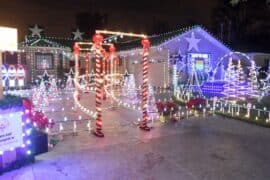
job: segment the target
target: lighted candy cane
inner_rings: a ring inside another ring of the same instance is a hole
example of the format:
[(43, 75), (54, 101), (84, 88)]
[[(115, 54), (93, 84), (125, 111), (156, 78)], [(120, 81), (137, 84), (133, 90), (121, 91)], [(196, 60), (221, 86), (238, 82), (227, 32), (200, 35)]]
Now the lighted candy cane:
[(145, 38), (143, 39), (142, 39), (141, 43), (143, 47), (143, 92), (142, 96), (143, 96), (142, 102), (143, 112), (143, 120), (141, 123), (140, 128), (144, 130), (149, 131), (150, 129), (147, 125), (148, 120), (149, 118), (147, 110), (148, 98), (148, 59), (149, 53), (150, 43), (149, 39)]
[(102, 46), (103, 36), (97, 33), (93, 37), (94, 46), (95, 52), (95, 57), (96, 75), (95, 81), (96, 93), (96, 129), (94, 133), (96, 136), (100, 137), (104, 137), (104, 135), (102, 132), (102, 121), (101, 117), (102, 117), (101, 111), (102, 99), (102, 89), (103, 81), (101, 73), (102, 64), (101, 59), (102, 61)]

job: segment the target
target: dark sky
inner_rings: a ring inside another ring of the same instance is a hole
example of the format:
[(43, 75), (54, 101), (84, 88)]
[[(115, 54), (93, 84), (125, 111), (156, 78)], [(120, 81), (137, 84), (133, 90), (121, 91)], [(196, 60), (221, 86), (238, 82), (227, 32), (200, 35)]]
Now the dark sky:
[(1, 0), (0, 11), (0, 26), (11, 26), (19, 28), (19, 34), (22, 38), (27, 32), (27, 28), (29, 25), (38, 24), (44, 26), (46, 35), (53, 36), (70, 36), (72, 29), (76, 27), (76, 14), (84, 11), (92, 12), (96, 11), (108, 14), (108, 22), (107, 29), (116, 30), (137, 32), (140, 33), (147, 31), (152, 25), (153, 19), (167, 22), (172, 26), (179, 27), (183, 27), (191, 22), (204, 25), (204, 26), (209, 27), (211, 23), (211, 17), (212, 9), (217, 6), (218, 0), (205, 0), (201, 1), (195, 0), (165, 0), (161, 1), (155, 0), (115, 0), (113, 1), (103, 0), (26, 0)]

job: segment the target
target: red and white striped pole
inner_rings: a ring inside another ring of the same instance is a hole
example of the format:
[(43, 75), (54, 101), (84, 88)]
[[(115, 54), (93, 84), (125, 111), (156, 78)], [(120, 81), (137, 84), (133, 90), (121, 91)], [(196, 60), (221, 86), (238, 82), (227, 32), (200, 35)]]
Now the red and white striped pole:
[(143, 120), (141, 123), (140, 128), (143, 130), (149, 131), (150, 129), (147, 125), (149, 118), (147, 110), (148, 100), (148, 65), (148, 59), (149, 53), (150, 43), (149, 39), (145, 38), (143, 39), (142, 39), (141, 43), (143, 47), (143, 91), (142, 98), (143, 116)]
[(96, 129), (94, 133), (96, 136), (100, 137), (104, 137), (104, 135), (102, 132), (102, 116), (101, 112), (102, 112), (101, 108), (102, 104), (102, 91), (103, 81), (101, 72), (102, 68), (102, 46), (103, 36), (99, 34), (95, 34), (93, 37), (94, 46), (95, 52), (95, 65), (96, 70), (95, 75), (96, 73), (95, 81), (96, 95), (95, 100), (96, 98)]

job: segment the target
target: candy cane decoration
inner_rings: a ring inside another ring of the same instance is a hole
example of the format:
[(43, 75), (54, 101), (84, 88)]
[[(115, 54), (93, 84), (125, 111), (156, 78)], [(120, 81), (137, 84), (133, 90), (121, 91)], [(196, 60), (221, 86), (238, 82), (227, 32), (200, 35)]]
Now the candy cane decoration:
[(102, 132), (102, 121), (101, 117), (102, 117), (101, 111), (102, 99), (102, 89), (103, 81), (101, 73), (102, 64), (101, 59), (102, 61), (102, 56), (101, 52), (102, 50), (102, 46), (103, 36), (99, 34), (95, 34), (93, 37), (94, 46), (95, 52), (95, 56), (96, 76), (95, 80), (96, 94), (96, 129), (94, 133), (96, 136), (100, 137), (104, 137), (104, 135)]
[(148, 100), (148, 58), (149, 54), (150, 42), (147, 38), (143, 38), (145, 39), (142, 39), (141, 43), (143, 47), (143, 92), (142, 96), (143, 96), (142, 102), (143, 112), (143, 120), (140, 126), (140, 128), (144, 130), (149, 131), (150, 129), (147, 125), (147, 123), (149, 118), (147, 110)]

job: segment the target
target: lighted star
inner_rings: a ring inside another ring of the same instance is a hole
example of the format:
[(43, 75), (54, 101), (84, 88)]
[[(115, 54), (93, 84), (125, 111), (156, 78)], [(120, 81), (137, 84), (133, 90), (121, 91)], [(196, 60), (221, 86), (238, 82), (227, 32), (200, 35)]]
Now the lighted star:
[(40, 29), (36, 23), (35, 26), (33, 28), (29, 28), (29, 29), (31, 32), (32, 33), (31, 36), (39, 36), (37, 37), (41, 38), (41, 34), (40, 34), (43, 30), (44, 29)]
[(82, 40), (83, 39), (82, 36), (84, 33), (83, 32), (79, 32), (81, 31), (77, 28), (75, 32), (72, 32), (73, 36), (74, 34), (73, 40)]
[(51, 78), (52, 80), (53, 76), (54, 75), (49, 75), (46, 69), (43, 74), (38, 76), (39, 78), (45, 82), (49, 82)]
[(72, 68), (69, 69), (71, 70), (67, 73), (65, 73), (65, 75), (66, 77), (71, 76), (73, 78), (75, 73), (74, 72)]
[(193, 31), (191, 34), (191, 37), (184, 38), (188, 41), (189, 45), (188, 48), (188, 52), (189, 51), (193, 49), (197, 50), (195, 51), (199, 51), (198, 48), (198, 43), (202, 40), (200, 39), (195, 38), (195, 35)]
[(130, 75), (127, 70), (126, 70), (124, 74), (124, 78), (128, 78)]

